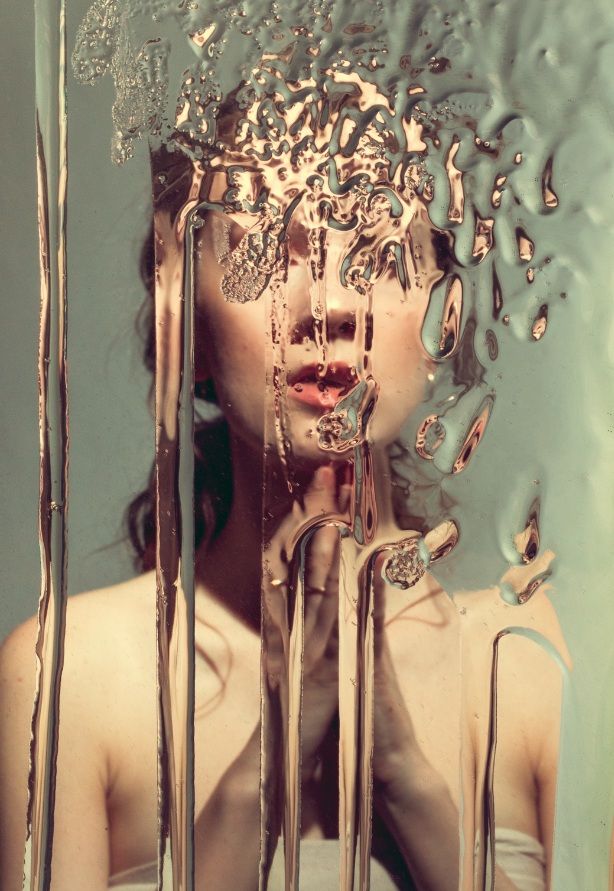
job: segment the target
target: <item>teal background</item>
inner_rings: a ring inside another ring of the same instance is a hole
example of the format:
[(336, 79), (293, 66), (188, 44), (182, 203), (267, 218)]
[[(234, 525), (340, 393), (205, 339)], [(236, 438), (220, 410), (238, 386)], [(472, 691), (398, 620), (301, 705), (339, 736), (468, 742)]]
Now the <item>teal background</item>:
[[(136, 158), (123, 170), (110, 162), (112, 84), (106, 81), (95, 89), (83, 88), (69, 74), (69, 169), (68, 230), (70, 454), (69, 561), (69, 590), (71, 594), (119, 581), (134, 575), (128, 550), (123, 544), (108, 547), (121, 536), (121, 516), (129, 498), (142, 488), (153, 456), (153, 430), (146, 404), (148, 381), (141, 362), (133, 324), (142, 295), (136, 268), (147, 211), (149, 190), (146, 170)], [(0, 611), (0, 639), (37, 609), (40, 584), (40, 567), (37, 529), (38, 475), (37, 359), (39, 302), (34, 123), (34, 25), (33, 4), (3, 5), (0, 15), (3, 87), (0, 97), (0, 111), (3, 128), (3, 160), (0, 166), (2, 321), (0, 328), (0, 357), (2, 454), (0, 460), (0, 552), (3, 590)], [(70, 46), (87, 3), (68, 3), (68, 33)]]

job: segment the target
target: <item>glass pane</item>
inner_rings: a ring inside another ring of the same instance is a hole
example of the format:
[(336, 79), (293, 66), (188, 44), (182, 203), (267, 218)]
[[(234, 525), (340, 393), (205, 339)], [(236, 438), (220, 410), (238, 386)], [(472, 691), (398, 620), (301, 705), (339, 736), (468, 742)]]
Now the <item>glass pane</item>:
[[(20, 888), (23, 858), (31, 887), (117, 887), (239, 889), (511, 889), (607, 888), (612, 869), (611, 707), (607, 684), (614, 619), (607, 592), (612, 532), (611, 165), (613, 12), (591, 0), (595, 23), (563, 0), (543, 5), (332, 3), (77, 2), (66, 11), (67, 66), (63, 68), (62, 4), (39, 0), (37, 11), (38, 196), (43, 268), (40, 369), (41, 404), (49, 413), (41, 440), (43, 578), (40, 621), (35, 618), (36, 560), (38, 254), (34, 227), (35, 135), (5, 189), (19, 213), (5, 241), (10, 287), (28, 297), (7, 303), (6, 379), (16, 384), (6, 400), (10, 448), (4, 538), (9, 581), (3, 618), (2, 681), (2, 832), (9, 854), (0, 864), (3, 887)], [(36, 675), (35, 645), (42, 664), (34, 747), (29, 745)], [(62, 393), (64, 292), (66, 296), (67, 411)], [(16, 72), (32, 51), (28, 47), (10, 57)], [(54, 714), (60, 720), (56, 771), (53, 741)], [(59, 493), (66, 445), (68, 493)], [(63, 582), (69, 599), (63, 640)], [(68, 136), (62, 129), (65, 75)], [(28, 784), (36, 790), (26, 819)]]

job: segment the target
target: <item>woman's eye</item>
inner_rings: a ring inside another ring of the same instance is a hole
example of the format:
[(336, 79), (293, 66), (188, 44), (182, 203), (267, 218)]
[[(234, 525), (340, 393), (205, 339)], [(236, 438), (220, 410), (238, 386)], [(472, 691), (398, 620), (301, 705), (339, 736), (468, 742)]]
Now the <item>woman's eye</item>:
[(294, 344), (312, 342), (314, 339), (315, 334), (314, 329), (314, 321), (312, 316), (307, 315), (291, 328), (290, 337), (290, 343)]
[(339, 337), (351, 339), (354, 335), (356, 330), (356, 325), (355, 320), (351, 319), (344, 322), (337, 326), (337, 330)]

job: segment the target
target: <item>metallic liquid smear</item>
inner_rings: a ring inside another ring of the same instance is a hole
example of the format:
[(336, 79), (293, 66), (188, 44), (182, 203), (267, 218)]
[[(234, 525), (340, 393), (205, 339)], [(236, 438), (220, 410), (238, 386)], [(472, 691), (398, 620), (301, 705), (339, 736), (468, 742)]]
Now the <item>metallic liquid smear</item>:
[[(263, 786), (267, 793), (263, 799), (263, 862), (260, 881), (265, 883), (270, 863), (271, 842), (279, 825), (283, 826), (287, 889), (297, 887), (299, 862), (300, 804), (299, 766), (300, 762), (300, 652), (303, 640), (303, 559), (299, 564), (297, 548), (305, 545), (297, 530), (295, 546), (287, 552), (286, 577), (278, 577), (271, 568), (267, 552), (276, 529), (273, 521), (269, 534), (267, 517), (275, 518), (275, 502), (268, 500), (268, 491), (274, 491), (276, 469), (273, 461), (265, 461), (264, 528), (263, 667), (264, 692), (263, 734)], [(369, 279), (377, 269), (366, 249), (365, 233), (370, 225), (380, 226), (388, 217), (389, 200), (377, 212), (367, 190), (364, 198), (360, 188), (340, 192), (329, 174), (329, 191), (319, 199), (338, 206), (337, 225), (350, 232), (356, 229), (355, 250), (340, 264), (342, 283), (357, 294), (356, 323), (357, 373), (366, 376), (336, 404), (334, 413), (322, 416), (318, 424), (320, 448), (338, 453), (353, 452), (354, 488), (351, 511), (351, 528), (360, 548), (373, 547), (377, 528), (384, 518), (379, 515), (368, 426), (375, 409), (378, 387), (372, 375), (370, 354), (373, 340), (372, 285)], [(368, 550), (349, 572), (346, 559), (342, 580), (363, 579), (355, 593), (340, 586), (340, 615), (339, 636), (340, 658), (339, 705), (341, 887), (353, 888), (356, 841), (360, 849), (359, 881), (362, 888), (368, 884), (370, 809), (370, 770), (372, 739), (372, 656), (371, 588)], [(269, 385), (274, 398), (267, 417), (280, 458), (285, 458), (285, 443), (280, 441), (280, 397), (278, 301), (291, 297), (272, 286), (273, 303), (268, 314), (272, 321), (269, 368), (273, 370)], [(326, 381), (324, 328), (318, 324), (322, 315), (321, 265), (317, 248), (323, 241), (317, 232), (310, 240), (311, 304), (316, 350), (321, 356), (322, 375)], [(274, 195), (281, 207), (275, 214), (290, 220), (290, 209), (298, 215), (298, 204), (294, 199), (305, 178), (297, 162), (280, 182), (271, 179), (266, 168), (258, 174), (267, 180), (269, 202)], [(235, 182), (250, 199), (251, 205), (257, 204), (250, 181)], [(259, 155), (269, 151), (248, 129), (249, 141)], [(337, 195), (354, 202), (353, 215), (345, 211)], [(276, 811), (277, 788), (284, 791), (281, 811)], [(313, 520), (301, 535), (310, 534), (323, 520)], [(402, 202), (395, 196), (396, 211), (396, 218), (402, 214)], [(241, 158), (239, 151), (229, 152), (236, 165)], [(420, 255), (417, 251), (411, 262), (415, 270)], [(332, 112), (326, 108), (327, 120), (336, 122)], [(357, 225), (356, 213), (364, 218), (363, 226)], [(251, 109), (246, 120), (258, 120)], [(280, 184), (286, 187), (286, 196), (279, 193)], [(278, 270), (284, 280), (288, 273)], [(277, 89), (285, 89), (278, 80)], [(243, 159), (249, 155), (243, 147)]]
[(36, 31), (38, 51), (36, 62), (36, 136), (40, 283), (40, 324), (38, 368), (40, 462), (39, 467), (39, 536), (41, 567), (41, 589), (38, 614), (37, 677), (32, 730), (27, 831), (32, 843), (26, 851), (25, 876), (29, 873), (31, 891), (48, 891), (51, 880), (57, 752), (58, 748), (60, 683), (64, 657), (66, 594), (68, 479), (68, 416), (66, 350), (67, 315), (66, 266), (66, 200), (67, 180), (66, 51), (65, 5), (60, 2), (36, 4)]
[(193, 748), (194, 696), (194, 560), (193, 411), (193, 314), (191, 310), (194, 276), (193, 271), (192, 216), (199, 202), (203, 172), (196, 168), (184, 203), (173, 220), (167, 210), (154, 210), (155, 256), (156, 389), (155, 407), (156, 427), (156, 553), (159, 734), (160, 844), (158, 882), (161, 889), (166, 841), (169, 837), (174, 891), (185, 891), (193, 887), (194, 756)]
[[(278, 6), (181, 3), (96, 1), (83, 22), (73, 59), (77, 78), (89, 84), (110, 70), (116, 85), (113, 156), (120, 163), (131, 155), (134, 139), (146, 135), (194, 161), (189, 187), (176, 220), (156, 212), (156, 411), (158, 643), (160, 714), (161, 853), (170, 832), (174, 889), (191, 887), (193, 617), (191, 457), (183, 455), (190, 442), (192, 315), (185, 303), (192, 290), (191, 212), (202, 198), (200, 182), (217, 175), (224, 185), (216, 207), (246, 231), (235, 250), (217, 247), (225, 266), (221, 293), (233, 304), (267, 300), (267, 394), (264, 453), (262, 615), (262, 751), (260, 888), (264, 891), (279, 833), (283, 831), (286, 889), (298, 889), (301, 821), (301, 741), (306, 563), (310, 541), (320, 528), (332, 525), (339, 533), (339, 790), (340, 888), (353, 890), (356, 856), (360, 891), (369, 884), (374, 687), (374, 579), (381, 562), (389, 585), (402, 590), (415, 584), (429, 566), (462, 549), (474, 524), (451, 480), (474, 473), (476, 449), (500, 420), (491, 366), (517, 348), (548, 351), (547, 327), (566, 323), (552, 309), (553, 283), (571, 280), (562, 252), (548, 256), (563, 205), (557, 194), (558, 143), (549, 104), (542, 100), (544, 121), (516, 98), (518, 69), (483, 37), (500, 32), (512, 49), (534, 49), (531, 6), (510, 10), (505, 32), (495, 21), (502, 4), (463, 3), (445, 13), (434, 4), (368, 4), (309, 3), (287, 2), (282, 16)], [(288, 365), (299, 294), (289, 279), (295, 224), (307, 230), (307, 246), (298, 252), (306, 270), (315, 368), (307, 385), (322, 385), (321, 414), (311, 431), (321, 461), (345, 462), (352, 472), (349, 516), (314, 516), (296, 523), (281, 567), (272, 566), (271, 542), (278, 528), (280, 478), (300, 509), (302, 494), (296, 471), (297, 420), (289, 406)], [(420, 305), (423, 376), (432, 386), (395, 444), (382, 450), (377, 431), (391, 383), (381, 384), (378, 363), (378, 301), (385, 289), (399, 287), (406, 300)], [(485, 888), (488, 855), (494, 877), (492, 777), (496, 743), (496, 660), (499, 637), (495, 639), (488, 729), (480, 735), (475, 761), (466, 723), (460, 727), (462, 888)], [(40, 676), (36, 758), (39, 766), (43, 720), (48, 715), (51, 741), (57, 728), (57, 672), (61, 662), (63, 548), (58, 537), (46, 540), (45, 579), (54, 578), (42, 594), (40, 654), (52, 634), (55, 648)], [(518, 583), (497, 586), (497, 596), (517, 605), (531, 600), (549, 574), (536, 559), (542, 543), (540, 501), (536, 499), (504, 541), (516, 551), (508, 566), (536, 564)], [(352, 387), (334, 387), (334, 300), (352, 298), (354, 311)], [(53, 743), (36, 774), (37, 859), (33, 881), (41, 881), (43, 822), (52, 812)], [(176, 101), (168, 102), (170, 64), (184, 72)], [(542, 73), (555, 69), (546, 49), (538, 52)], [(189, 64), (176, 66), (183, 52), (181, 40), (190, 47)], [(60, 598), (52, 633), (53, 597)], [(50, 516), (63, 532), (61, 511)], [(41, 540), (49, 531), (41, 511)], [(229, 106), (221, 104), (240, 85)], [(335, 256), (338, 234), (346, 238)]]

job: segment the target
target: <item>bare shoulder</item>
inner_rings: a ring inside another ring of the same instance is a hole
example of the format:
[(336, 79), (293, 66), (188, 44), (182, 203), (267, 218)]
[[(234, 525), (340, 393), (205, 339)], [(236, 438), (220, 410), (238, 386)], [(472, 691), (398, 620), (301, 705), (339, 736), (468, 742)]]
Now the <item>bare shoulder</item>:
[[(540, 650), (548, 654), (559, 670), (562, 665), (571, 666), (571, 661), (556, 611), (556, 591), (550, 583), (544, 581), (529, 600), (520, 605), (512, 605), (503, 598), (499, 585), (486, 590), (470, 592), (461, 592), (457, 599), (469, 642), (480, 650), (485, 646), (489, 651), (489, 658), (495, 645), (502, 650), (504, 639), (506, 649), (519, 648), (525, 651), (528, 662), (532, 662), (530, 654)], [(545, 574), (555, 557), (553, 551), (545, 551), (533, 563), (511, 568), (500, 580), (518, 591), (527, 589), (532, 580), (541, 574)]]
[[(61, 887), (77, 887), (76, 873), (86, 872), (91, 879), (88, 888), (106, 888), (108, 841), (107, 793), (112, 784), (114, 766), (120, 759), (116, 740), (126, 739), (125, 729), (133, 720), (138, 707), (148, 716), (147, 733), (155, 719), (155, 681), (150, 681), (152, 695), (144, 697), (141, 690), (147, 685), (146, 674), (155, 663), (155, 595), (150, 577), (142, 576), (127, 582), (70, 597), (67, 604), (65, 650), (61, 689), (54, 848), (54, 871)], [(0, 648), (0, 837), (4, 838), (0, 860), (0, 885), (4, 888), (20, 888), (25, 834), (31, 728), (37, 675), (36, 648), (38, 620), (35, 615), (14, 630)]]
[[(69, 597), (67, 602), (65, 643), (60, 706), (63, 719), (69, 723), (72, 716), (86, 718), (91, 729), (97, 716), (103, 717), (107, 708), (116, 708), (130, 690), (127, 678), (134, 684), (155, 664), (155, 582), (152, 572), (118, 584)], [(31, 713), (36, 684), (37, 668), (35, 650), (38, 632), (38, 616), (32, 616), (10, 633), (0, 648), (0, 688), (4, 721), (10, 719), (9, 711), (15, 718), (20, 711)]]
[[(494, 776), (497, 820), (500, 826), (518, 830), (541, 840), (548, 850), (551, 838), (564, 674), (572, 665), (556, 611), (556, 589), (544, 582), (529, 600), (520, 605), (512, 605), (504, 601), (498, 588), (474, 592), (463, 592), (457, 602), (462, 619), (463, 663), (472, 706), (470, 728), (476, 752), (484, 750), (493, 717), (496, 736), (496, 752)], [(514, 578), (514, 583), (522, 589), (539, 567), (530, 566), (513, 568), (518, 577), (522, 571), (526, 577)], [(553, 555), (545, 554), (546, 561)]]
[[(555, 773), (558, 756), (558, 743), (564, 674), (573, 667), (556, 611), (556, 589), (544, 583), (527, 602), (521, 605), (510, 605), (502, 599), (497, 589), (467, 594), (464, 651), (471, 666), (472, 686), (483, 724), (490, 710), (491, 696), (496, 696), (497, 742), (497, 756), (500, 773), (513, 781), (517, 789), (523, 781), (527, 786), (527, 798), (532, 794), (531, 785), (534, 779), (544, 786)], [(521, 816), (518, 812), (511, 825), (521, 824)]]
[[(544, 583), (527, 602), (521, 605), (511, 605), (505, 602), (496, 588), (468, 594), (464, 601), (466, 605), (464, 629), (465, 651), (479, 676), (490, 677), (492, 667), (496, 667), (497, 688), (500, 700), (505, 698), (516, 713), (531, 715), (537, 710), (543, 715), (550, 708), (558, 714), (563, 674), (572, 664), (556, 610), (556, 590)], [(527, 577), (533, 569), (527, 566)]]
[[(64, 668), (69, 674), (76, 667), (82, 670), (93, 664), (116, 659), (119, 650), (126, 647), (134, 654), (142, 649), (136, 645), (140, 638), (144, 644), (149, 634), (155, 634), (155, 581), (153, 572), (107, 587), (88, 591), (68, 598), (66, 612), (66, 640)], [(0, 671), (2, 676), (25, 680), (32, 675), (38, 631), (38, 617), (34, 615), (21, 624), (10, 633), (0, 647)]]

